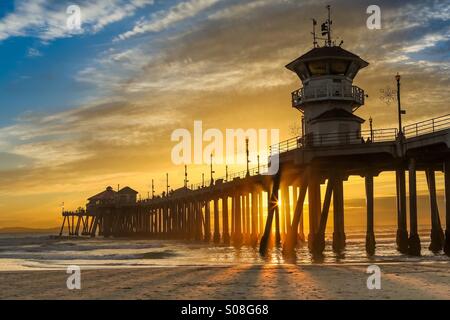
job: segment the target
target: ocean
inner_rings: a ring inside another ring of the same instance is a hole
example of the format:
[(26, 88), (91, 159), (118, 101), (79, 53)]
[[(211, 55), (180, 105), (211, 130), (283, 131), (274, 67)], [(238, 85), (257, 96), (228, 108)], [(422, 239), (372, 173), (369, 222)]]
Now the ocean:
[(345, 252), (339, 256), (331, 251), (331, 234), (326, 235), (327, 244), (323, 257), (319, 259), (313, 258), (308, 251), (307, 245), (298, 247), (294, 258), (285, 259), (280, 248), (273, 248), (267, 257), (263, 258), (258, 254), (258, 249), (250, 246), (244, 246), (237, 248), (230, 246), (167, 240), (144, 240), (89, 238), (67, 239), (54, 239), (48, 234), (0, 234), (0, 271), (39, 270), (58, 270), (65, 269), (70, 265), (77, 265), (84, 269), (109, 268), (137, 268), (195, 266), (252, 265), (271, 264), (277, 265), (282, 264), (324, 264), (328, 265), (339, 264), (360, 264), (420, 262), (426, 263), (450, 260), (450, 258), (441, 253), (436, 255), (428, 250), (430, 235), (429, 227), (419, 230), (422, 243), (422, 257), (408, 257), (397, 252), (395, 243), (396, 227), (391, 227), (376, 228), (376, 239), (377, 243), (376, 256), (368, 257), (365, 252), (365, 230), (355, 228), (346, 231), (347, 239), (347, 246)]

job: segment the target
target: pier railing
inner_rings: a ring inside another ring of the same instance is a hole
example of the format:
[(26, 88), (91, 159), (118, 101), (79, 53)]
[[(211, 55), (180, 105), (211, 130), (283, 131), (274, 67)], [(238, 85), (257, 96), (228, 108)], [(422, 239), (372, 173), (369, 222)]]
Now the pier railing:
[(293, 107), (298, 107), (304, 103), (310, 101), (324, 99), (349, 100), (352, 100), (356, 102), (360, 105), (364, 105), (365, 97), (364, 90), (356, 86), (338, 84), (334, 85), (304, 87), (298, 90), (292, 92), (292, 101)]
[(303, 147), (337, 146), (347, 145), (364, 144), (368, 143), (393, 141), (396, 139), (398, 130), (393, 128), (391, 129), (379, 129), (370, 131), (370, 130), (350, 132), (344, 132), (324, 134), (310, 134), (303, 137), (297, 137), (279, 143), (270, 147), (270, 155), (279, 154), (291, 151)]
[[(281, 142), (269, 147), (269, 155), (271, 156), (284, 153), (302, 148), (337, 146), (378, 143), (395, 141), (398, 135), (398, 130), (394, 128), (384, 129), (368, 130), (340, 133), (318, 134), (307, 135), (304, 137), (295, 137)], [(450, 113), (448, 115), (420, 122), (410, 125), (404, 127), (404, 133), (407, 138), (418, 136), (450, 128)], [(197, 190), (207, 188), (213, 185), (216, 185), (221, 182), (229, 182), (235, 179), (243, 179), (249, 176), (255, 176), (268, 172), (268, 165), (261, 165), (259, 168), (255, 167), (248, 170), (231, 173), (225, 176), (214, 179), (213, 184), (210, 180), (188, 186), (190, 190)], [(363, 95), (363, 91), (358, 93)]]
[[(280, 154), (301, 148), (316, 147), (338, 146), (377, 143), (395, 141), (399, 131), (393, 127), (388, 129), (364, 130), (362, 131), (333, 133), (325, 134), (313, 134), (302, 137), (296, 137), (286, 140), (274, 145), (270, 146), (269, 151), (270, 156)], [(405, 126), (403, 130), (405, 137), (409, 138), (444, 130), (450, 128), (450, 114), (444, 116), (428, 120)], [(244, 179), (249, 176), (253, 176), (262, 174), (268, 171), (268, 165), (261, 166), (233, 173), (213, 180), (216, 184), (219, 181), (228, 182), (238, 178)], [(208, 187), (215, 184), (208, 180), (203, 183), (198, 183), (190, 186), (190, 190), (196, 190)]]
[[(234, 180), (235, 179), (243, 179), (249, 176), (254, 176), (262, 174), (268, 172), (268, 165), (260, 165), (262, 166), (252, 168), (247, 171), (248, 170), (238, 171), (240, 172), (229, 173), (228, 175), (220, 177), (216, 179), (214, 179), (214, 183), (216, 184), (220, 181), (225, 182), (229, 182)], [(211, 179), (202, 183), (198, 183), (190, 186), (191, 191), (192, 190), (196, 190), (204, 188), (206, 188), (212, 185)]]
[(406, 138), (411, 138), (426, 134), (432, 133), (450, 128), (450, 114), (447, 115), (427, 120), (415, 123), (404, 127), (403, 132)]
[[(272, 155), (280, 154), (301, 148), (306, 147), (335, 146), (362, 144), (395, 141), (398, 133), (397, 129), (391, 128), (393, 129), (385, 129), (369, 130), (354, 132), (334, 133), (308, 136), (291, 138), (269, 147), (269, 154)], [(243, 179), (249, 176), (255, 176), (268, 172), (268, 165), (263, 165), (249, 169), (249, 171), (245, 170), (228, 174), (228, 175), (214, 179), (214, 183), (209, 180), (202, 183), (191, 185), (189, 189), (196, 190), (208, 187), (221, 181), (224, 182), (229, 182), (239, 178)]]

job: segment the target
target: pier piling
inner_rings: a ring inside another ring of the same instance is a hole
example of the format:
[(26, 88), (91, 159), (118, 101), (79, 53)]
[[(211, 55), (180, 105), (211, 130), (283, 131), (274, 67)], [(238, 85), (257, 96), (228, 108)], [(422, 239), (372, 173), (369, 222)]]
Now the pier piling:
[(299, 238), (297, 232), (298, 234), (298, 227), (299, 223), (302, 219), (303, 215), (303, 209), (307, 191), (308, 190), (309, 176), (308, 177), (309, 171), (307, 170), (303, 175), (301, 179), (301, 183), (300, 192), (297, 198), (296, 198), (294, 214), (291, 227), (287, 235), (286, 240), (283, 247), (284, 252), (289, 253), (295, 249), (297, 242)]
[(314, 244), (315, 236), (318, 231), (319, 227), (321, 210), (321, 198), (320, 181), (318, 175), (316, 171), (312, 171), (309, 178), (308, 193), (309, 223), (308, 247), (311, 253), (314, 249)]
[(325, 232), (328, 219), (328, 216), (331, 202), (331, 198), (333, 194), (333, 189), (335, 182), (335, 178), (329, 178), (328, 181), (322, 210), (320, 218), (319, 228), (315, 238), (313, 252), (316, 254), (322, 254), (325, 248)]
[(416, 160), (411, 158), (409, 166), (409, 198), (410, 220), (410, 234), (408, 242), (408, 254), (414, 256), (421, 256), (421, 244), (418, 232), (417, 211), (417, 190), (416, 167)]
[(213, 200), (214, 210), (214, 243), (216, 243), (216, 244), (220, 242), (220, 233), (219, 208), (219, 202), (218, 198), (216, 198)]
[(369, 256), (371, 256), (375, 254), (376, 243), (374, 229), (374, 177), (372, 173), (368, 172), (365, 178), (366, 202), (367, 219), (366, 242), (366, 251)]
[(396, 241), (397, 243), (397, 250), (401, 253), (405, 254), (408, 253), (408, 240), (406, 208), (406, 182), (405, 171), (402, 165), (396, 170), (396, 174), (397, 202), (397, 223), (398, 225)]
[(234, 196), (235, 218), (234, 220), (235, 224), (234, 243), (234, 244), (238, 246), (242, 244), (243, 239), (241, 225), (241, 197), (239, 193)]
[(427, 169), (426, 172), (427, 181), (429, 192), (430, 197), (431, 213), (431, 223), (432, 227), (431, 232), (431, 242), (429, 248), (429, 250), (435, 253), (439, 252), (443, 249), (444, 245), (444, 236), (439, 215), (438, 203), (437, 203), (435, 171), (432, 169)]
[(444, 164), (444, 170), (445, 198), (446, 220), (445, 242), (444, 248), (444, 252), (449, 256), (450, 256), (450, 159), (447, 159)]
[(334, 226), (333, 239), (333, 252), (339, 253), (343, 251), (346, 245), (346, 239), (344, 223), (344, 200), (343, 183), (343, 179), (340, 174), (336, 174), (334, 181), (333, 196)]
[(260, 244), (260, 255), (266, 255), (272, 231), (272, 224), (274, 219), (275, 211), (278, 206), (277, 204), (278, 198), (278, 192), (280, 184), (281, 176), (279, 171), (278, 174), (274, 177), (272, 185), (272, 190), (269, 194), (268, 199), (268, 205), (267, 210), (268, 210), (266, 223), (264, 233), (261, 239)]
[(224, 244), (229, 245), (230, 243), (229, 223), (228, 206), (228, 196), (224, 196), (222, 199), (222, 211), (223, 223), (222, 221), (223, 232), (222, 236)]
[(258, 241), (258, 201), (257, 194), (256, 190), (254, 190), (251, 195), (251, 242), (252, 246), (256, 246)]

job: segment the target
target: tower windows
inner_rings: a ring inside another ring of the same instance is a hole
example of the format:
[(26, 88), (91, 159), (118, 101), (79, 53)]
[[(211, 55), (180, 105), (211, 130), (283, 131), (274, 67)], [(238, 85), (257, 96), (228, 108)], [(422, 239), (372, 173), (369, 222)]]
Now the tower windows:
[(307, 64), (309, 71), (312, 76), (317, 76), (326, 75), (327, 73), (327, 63), (324, 61), (314, 61)]

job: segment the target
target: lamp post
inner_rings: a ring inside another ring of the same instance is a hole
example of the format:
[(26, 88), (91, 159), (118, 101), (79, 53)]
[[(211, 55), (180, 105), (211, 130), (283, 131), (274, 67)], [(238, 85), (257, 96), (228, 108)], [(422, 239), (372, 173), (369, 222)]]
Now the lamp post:
[(188, 176), (187, 165), (185, 165), (185, 173), (184, 186), (187, 190), (188, 187), (188, 181), (189, 183)]
[(248, 177), (250, 176), (249, 165), (250, 162), (249, 157), (249, 140), (247, 137), (246, 142), (246, 169), (247, 171), (246, 176)]
[(169, 175), (170, 174), (166, 173), (166, 195), (168, 198), (169, 194), (169, 187), (170, 189), (169, 182)]
[(260, 172), (260, 157), (258, 153), (257, 157), (257, 161), (258, 171), (257, 173), (259, 176)]
[(214, 185), (214, 181), (213, 174), (216, 172), (213, 169), (213, 154), (211, 154), (210, 157), (210, 170), (211, 182), (210, 184), (211, 186)]
[(155, 192), (154, 183), (154, 179), (152, 179), (152, 199), (156, 198), (155, 197)]
[(402, 119), (402, 115), (406, 114), (406, 111), (401, 109), (401, 85), (400, 83), (401, 77), (399, 73), (396, 74), (395, 78), (397, 82), (397, 90), (398, 110), (398, 115), (399, 133), (399, 137), (403, 137)]
[(374, 138), (373, 125), (373, 120), (371, 116), (369, 120), (370, 126), (370, 136), (371, 142), (374, 142)]

